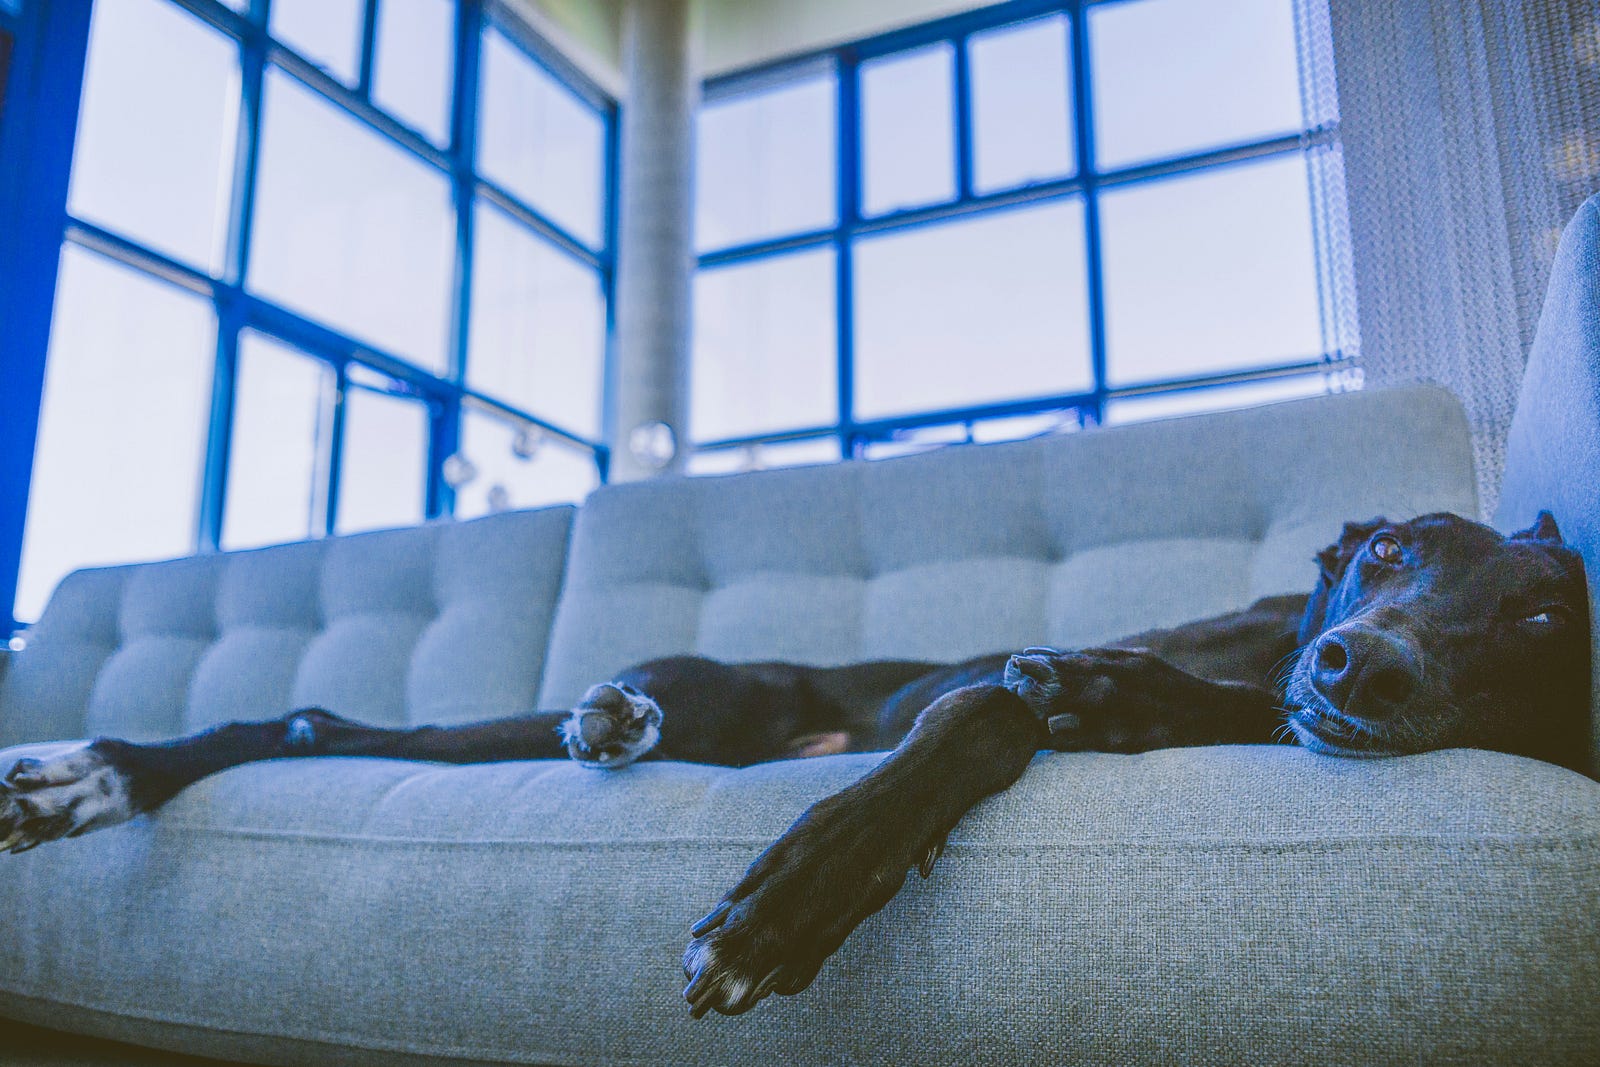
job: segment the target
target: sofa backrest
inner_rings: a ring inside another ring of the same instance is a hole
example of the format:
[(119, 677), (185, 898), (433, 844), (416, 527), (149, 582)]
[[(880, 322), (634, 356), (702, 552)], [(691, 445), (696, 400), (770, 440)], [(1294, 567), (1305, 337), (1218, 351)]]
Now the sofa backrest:
[(1313, 554), (1336, 538), (1344, 520), (1448, 510), (1477, 517), (1468, 431), (1459, 402), (1441, 389), (1424, 386), (1344, 394), (1266, 407), (1015, 443), (957, 448), (899, 459), (711, 478), (670, 478), (604, 487), (590, 496), (577, 518), (541, 696), (542, 708), (568, 707), (587, 686), (634, 662), (689, 651), (729, 661), (776, 659), (823, 665), (890, 657), (946, 661), (1034, 644), (1079, 646), (1241, 607), (1260, 595), (1308, 590), (1316, 575)]
[(1552, 510), (1566, 541), (1583, 554), (1591, 601), (1593, 731), (1591, 771), (1600, 777), (1600, 193), (1583, 203), (1563, 232), (1551, 270), (1546, 298), (1528, 359), (1506, 450), (1506, 464), (1496, 523), (1506, 532), (1529, 527), (1540, 510)]
[(383, 725), (470, 721), (525, 712), (533, 707), (541, 680), (548, 634), (561, 581), (573, 508), (561, 507), (164, 562), (80, 571), (65, 578), (0, 681), (0, 746), (40, 739), (112, 734), (138, 740), (173, 736), (230, 720), (274, 717), (297, 707), (320, 704), (352, 718)]

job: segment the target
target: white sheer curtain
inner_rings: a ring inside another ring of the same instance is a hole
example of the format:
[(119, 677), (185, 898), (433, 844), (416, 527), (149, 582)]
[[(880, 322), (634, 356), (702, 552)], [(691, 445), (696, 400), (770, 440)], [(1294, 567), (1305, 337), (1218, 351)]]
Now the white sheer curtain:
[(1365, 380), (1371, 385), (1431, 379), (1461, 396), (1472, 424), (1483, 514), (1492, 514), (1498, 494), (1505, 440), (1560, 228), (1586, 195), (1600, 188), (1600, 9), (1593, 0), (1333, 0), (1331, 31)]

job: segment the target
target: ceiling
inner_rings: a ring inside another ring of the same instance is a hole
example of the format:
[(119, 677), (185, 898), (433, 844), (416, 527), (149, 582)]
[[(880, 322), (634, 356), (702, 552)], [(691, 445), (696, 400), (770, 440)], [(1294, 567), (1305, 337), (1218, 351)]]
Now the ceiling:
[[(747, 67), (782, 56), (803, 53), (983, 6), (993, 0), (692, 0), (694, 43), (702, 74), (709, 76)], [(532, 26), (608, 90), (620, 96), (626, 84), (622, 71), (622, 10), (627, 0), (508, 0)], [(632, 0), (646, 4), (657, 0)]]

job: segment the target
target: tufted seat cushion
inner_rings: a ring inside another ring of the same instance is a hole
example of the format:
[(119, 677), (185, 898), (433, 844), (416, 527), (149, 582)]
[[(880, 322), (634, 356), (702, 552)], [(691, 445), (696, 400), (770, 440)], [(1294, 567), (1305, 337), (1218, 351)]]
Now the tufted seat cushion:
[(588, 499), (574, 526), (567, 591), (558, 610), (541, 705), (566, 707), (592, 683), (647, 657), (691, 651), (730, 661), (778, 658), (819, 665), (896, 658), (948, 661), (1035, 644), (1078, 646), (1231, 610), (1264, 595), (1308, 590), (1316, 575), (1312, 555), (1337, 536), (1344, 520), (1445, 509), (1476, 517), (1470, 455), (1460, 405), (1439, 388), (1419, 387), (1347, 395), (1064, 437), (946, 451), (894, 460), (721, 478), (665, 479), (602, 488)]
[(109, 733), (138, 740), (170, 737), (234, 719), (272, 718), (292, 708), (320, 704), (365, 721), (387, 725), (468, 721), (533, 711), (564, 562), (572, 509), (563, 507), (164, 562), (75, 572), (63, 581), (0, 683), (0, 743)]
[(852, 935), (805, 994), (774, 998), (744, 1017), (691, 1020), (679, 995), (686, 930), (805, 806), (866, 771), (876, 755), (780, 762), (743, 770), (658, 762), (613, 775), (554, 760), (448, 768), (372, 760), (283, 761), (242, 767), (199, 783), (154, 817), (3, 860), (0, 903), (0, 1015), (190, 1052), (286, 1064), (907, 1064), (1592, 1063), (1600, 1032), (1592, 997), (1600, 985), (1600, 786), (1566, 770), (1515, 757), (1459, 750), (1384, 761), (1344, 761), (1283, 747), (1218, 747), (1127, 756), (1041, 754), (1013, 789), (984, 802), (959, 824), (931, 879), (910, 878), (905, 891)]

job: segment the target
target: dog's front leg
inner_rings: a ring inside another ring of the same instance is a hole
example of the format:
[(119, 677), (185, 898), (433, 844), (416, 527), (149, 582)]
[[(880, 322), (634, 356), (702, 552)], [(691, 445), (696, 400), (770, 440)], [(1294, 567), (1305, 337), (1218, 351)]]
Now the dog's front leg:
[(1041, 721), (1023, 701), (1005, 687), (986, 685), (956, 690), (926, 708), (905, 740), (883, 763), (850, 787), (815, 804), (752, 864), (741, 881), (693, 928), (683, 963), (689, 983), (684, 993), (696, 1018), (713, 1009), (725, 1014), (745, 1012), (770, 993), (793, 994), (808, 986), (824, 961), (862, 920), (883, 907), (897, 892), (911, 868), (929, 874), (952, 827), (976, 801), (1012, 785), (1047, 738)]
[(1269, 743), (1283, 720), (1277, 692), (1246, 682), (1209, 680), (1192, 675), (1145, 649), (1104, 648), (1067, 652), (1035, 647), (1009, 659), (1003, 681), (1047, 724), (1049, 748), (1061, 751), (1143, 752), (1158, 748), (1233, 743)]

